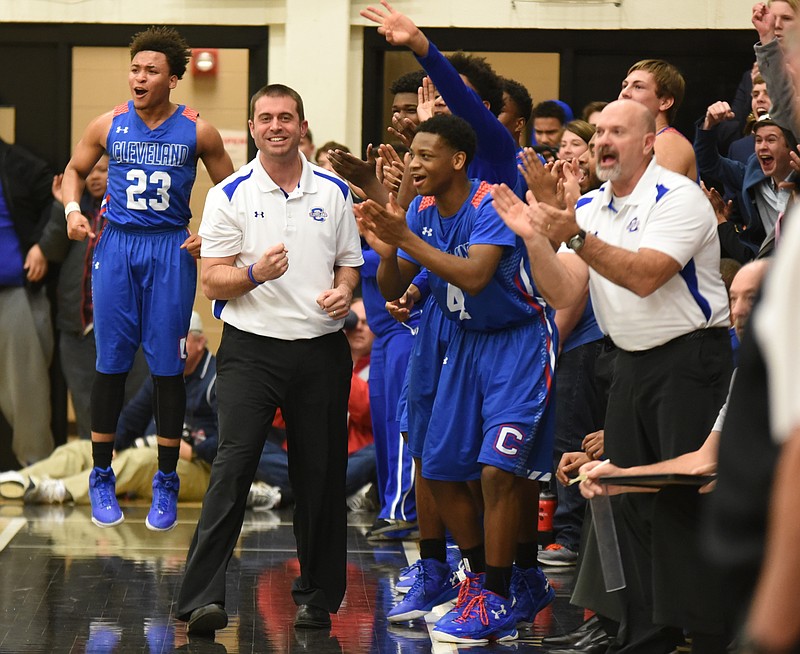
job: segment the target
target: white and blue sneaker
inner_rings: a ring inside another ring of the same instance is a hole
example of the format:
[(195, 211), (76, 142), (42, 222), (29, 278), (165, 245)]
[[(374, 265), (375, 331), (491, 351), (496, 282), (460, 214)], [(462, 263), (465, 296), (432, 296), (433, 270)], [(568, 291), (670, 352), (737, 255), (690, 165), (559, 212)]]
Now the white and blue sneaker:
[(152, 504), (146, 520), (147, 528), (154, 531), (167, 531), (177, 526), (177, 505), (180, 482), (176, 471), (166, 474), (159, 470), (155, 474), (152, 484)]
[(513, 565), (510, 587), (511, 596), (515, 599), (514, 610), (517, 620), (517, 624), (525, 624), (529, 625), (533, 623), (538, 612), (551, 603), (555, 597), (555, 592), (547, 578), (539, 567), (523, 569)]
[(432, 635), (437, 641), (455, 643), (473, 644), (510, 641), (518, 638), (513, 598), (505, 598), (482, 588), (464, 608), (461, 615), (449, 622), (436, 624), (432, 631)]
[(457, 572), (451, 570), (449, 565), (434, 559), (421, 559), (413, 585), (400, 601), (387, 614), (387, 621), (392, 622), (399, 622), (411, 620), (425, 615), (438, 605), (448, 602), (456, 598), (460, 581)]
[(395, 584), (395, 591), (402, 594), (407, 593), (413, 585), (416, 579), (418, 573), (421, 568), (421, 559), (417, 559), (415, 562), (408, 566), (401, 569), (399, 573), (398, 578)]
[(92, 522), (99, 527), (111, 527), (123, 522), (124, 516), (119, 506), (115, 492), (116, 479), (112, 467), (104, 468), (94, 467), (90, 474), (89, 485), (89, 493), (92, 512)]
[[(419, 568), (420, 558), (411, 565), (401, 569), (395, 587), (395, 591), (399, 593), (407, 593), (412, 586)], [(446, 551), (447, 561), (452, 570), (456, 571), (463, 567), (460, 550), (457, 545), (448, 545)]]

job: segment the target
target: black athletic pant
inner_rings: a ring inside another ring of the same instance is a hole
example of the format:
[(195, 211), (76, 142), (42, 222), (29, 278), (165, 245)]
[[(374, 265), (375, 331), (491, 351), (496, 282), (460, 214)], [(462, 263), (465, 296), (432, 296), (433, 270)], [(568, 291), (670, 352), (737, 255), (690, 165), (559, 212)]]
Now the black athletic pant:
[[(718, 587), (708, 581), (715, 578), (700, 555), (698, 501), (696, 493), (670, 492), (658, 495), (631, 493), (614, 498), (615, 516), (620, 537), (620, 547), (628, 586), (621, 594), (625, 607), (620, 633), (623, 645), (619, 652), (641, 654), (672, 651), (682, 629), (713, 634), (720, 626), (719, 598), (713, 593)], [(606, 416), (605, 453), (614, 463), (625, 467), (656, 462), (698, 449), (705, 440), (726, 398), (732, 365), (729, 335), (726, 328), (699, 330), (644, 352), (619, 352)]]
[(219, 444), (201, 514), (187, 557), (185, 574), (177, 605), (177, 617), (187, 620), (194, 609), (213, 603), (225, 604), (226, 571), (243, 523), (247, 495), (276, 409), (280, 406), (286, 424), (290, 482), (295, 494), (294, 527), (301, 573), (294, 583), (292, 593), (296, 604), (310, 604), (336, 613), (343, 598), (346, 584), (346, 523), (345, 480), (347, 461), (347, 408), (353, 362), (344, 333), (338, 332), (312, 339), (286, 341), (254, 335), (225, 324), (217, 359), (217, 393), (219, 416)]

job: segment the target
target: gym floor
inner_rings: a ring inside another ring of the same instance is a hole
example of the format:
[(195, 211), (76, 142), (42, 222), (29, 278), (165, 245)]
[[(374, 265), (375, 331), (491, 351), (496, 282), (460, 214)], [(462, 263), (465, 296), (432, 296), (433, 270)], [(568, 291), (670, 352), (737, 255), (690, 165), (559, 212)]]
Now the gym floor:
[(143, 525), (148, 507), (141, 503), (124, 503), (125, 523), (106, 530), (92, 525), (89, 506), (30, 506), (6, 501), (0, 507), (0, 654), (41, 653), (89, 654), (194, 652), (199, 653), (282, 653), (295, 652), (365, 654), (413, 654), (496, 651), (541, 652), (541, 637), (571, 630), (583, 621), (583, 611), (569, 604), (575, 568), (550, 568), (545, 571), (556, 591), (556, 600), (539, 614), (532, 629), (521, 630), (518, 642), (462, 647), (432, 641), (429, 630), (435, 619), (391, 626), (384, 617), (395, 601), (393, 586), (398, 570), (417, 558), (416, 542), (369, 543), (364, 535), (376, 516), (369, 513), (349, 514), (347, 595), (330, 631), (294, 631), (293, 622), (295, 608), (290, 595), (291, 584), (298, 571), (290, 511), (248, 511), (239, 542), (228, 569), (226, 609), (231, 619), (227, 628), (218, 632), (215, 640), (188, 638), (183, 623), (174, 619), (174, 603), (182, 576), (185, 557), (199, 514), (199, 505), (180, 505), (178, 527), (167, 533), (153, 533)]

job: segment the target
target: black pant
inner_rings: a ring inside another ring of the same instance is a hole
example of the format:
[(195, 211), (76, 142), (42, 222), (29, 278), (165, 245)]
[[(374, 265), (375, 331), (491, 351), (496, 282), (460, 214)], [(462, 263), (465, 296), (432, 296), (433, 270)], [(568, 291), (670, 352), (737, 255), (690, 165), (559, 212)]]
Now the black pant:
[[(595, 372), (595, 364), (603, 348), (603, 341), (599, 340), (581, 345), (560, 355), (556, 371), (556, 422), (554, 444), (554, 469), (556, 469), (563, 453), (579, 451), (584, 437), (589, 433), (603, 428), (607, 401), (607, 395), (603, 393)], [(577, 486), (564, 487), (560, 484), (554, 484), (558, 504), (553, 519), (554, 541), (574, 552), (578, 552), (586, 503)]]
[(263, 446), (278, 406), (286, 422), (290, 481), (295, 494), (294, 527), (301, 573), (294, 583), (292, 593), (296, 604), (310, 604), (336, 613), (343, 598), (346, 584), (346, 522), (345, 481), (347, 461), (347, 411), (352, 365), (348, 344), (342, 331), (307, 340), (286, 341), (254, 335), (225, 324), (218, 356), (217, 396), (219, 411), (219, 445), (198, 525), (191, 544), (176, 612), (179, 618), (187, 620), (194, 609), (212, 603), (225, 604), (225, 580), (227, 567), (241, 530), (249, 488), (256, 471)]
[[(732, 366), (729, 337), (726, 329), (700, 330), (645, 352), (619, 352), (606, 416), (605, 453), (614, 463), (624, 466), (642, 465), (668, 459), (699, 448), (705, 440), (725, 400)], [(695, 493), (669, 492), (657, 496), (633, 493), (614, 498), (615, 516), (620, 536), (620, 546), (628, 587), (621, 593), (625, 606), (620, 635), (627, 647), (620, 652), (672, 652), (672, 638), (680, 638), (680, 629), (709, 633), (715, 632), (720, 626), (718, 598), (713, 597), (714, 584), (707, 583), (708, 571), (700, 555), (697, 536), (699, 532), (698, 499)]]

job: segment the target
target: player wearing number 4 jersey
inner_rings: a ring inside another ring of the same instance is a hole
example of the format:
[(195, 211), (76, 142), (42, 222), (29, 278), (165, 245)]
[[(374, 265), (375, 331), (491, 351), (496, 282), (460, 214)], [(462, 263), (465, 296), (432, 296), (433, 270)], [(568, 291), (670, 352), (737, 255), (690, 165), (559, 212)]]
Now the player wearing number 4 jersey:
[(218, 131), (190, 108), (170, 102), (170, 94), (184, 74), (192, 51), (175, 29), (154, 27), (135, 35), (130, 45), (131, 61), (128, 77), (132, 100), (94, 119), (85, 130), (64, 173), (62, 192), (69, 237), (78, 241), (94, 235), (78, 203), (88, 174), (104, 152), (109, 154), (108, 185), (103, 205), (108, 223), (94, 252), (92, 275), (97, 362), (91, 405), (94, 468), (89, 479), (93, 523), (107, 528), (124, 520), (116, 499), (111, 464), (114, 436), (124, 397), (125, 379), (141, 343), (154, 381), (154, 404), (158, 438), (158, 471), (153, 481), (153, 504), (145, 522), (150, 530), (165, 531), (177, 524), (177, 496), (179, 485), (176, 470), (186, 402), (183, 374), (186, 355), (185, 345), (195, 293), (196, 267), (193, 257), (199, 255), (200, 239), (187, 231), (191, 215), (189, 204), (198, 159), (202, 159), (214, 184), (234, 172)]
[[(527, 253), (522, 241), (507, 229), (490, 203), (489, 184), (467, 178), (467, 167), (476, 147), (473, 129), (459, 117), (440, 115), (420, 124), (411, 146), (412, 158), (407, 170), (420, 196), (411, 203), (407, 217), (393, 200), (385, 208), (370, 200), (355, 208), (360, 224), (381, 257), (377, 280), (386, 299), (399, 297), (421, 265), (428, 269), (430, 286), (441, 313), (455, 324), (440, 366), (427, 429), (409, 429), (409, 450), (421, 466), (422, 478), (432, 480), (431, 489), (440, 514), (470, 564), (481, 559), (480, 552), (485, 546), (485, 570), (475, 568), (467, 575), (456, 607), (438, 621), (432, 633), (439, 641), (473, 643), (516, 639), (518, 622), (530, 622), (538, 610), (552, 600), (553, 594), (537, 567), (514, 567), (522, 496), (528, 479), (549, 479), (552, 451), (552, 381), (557, 341), (551, 309), (546, 306), (533, 285)], [(388, 616), (391, 621), (413, 619), (453, 596), (448, 567), (426, 545), (432, 537), (420, 521), (421, 570), (413, 587)], [(482, 528), (466, 481), (481, 479), (485, 511)], [(435, 324), (424, 320), (417, 337), (419, 348), (441, 341)], [(417, 371), (412, 364), (409, 383), (415, 383)]]

